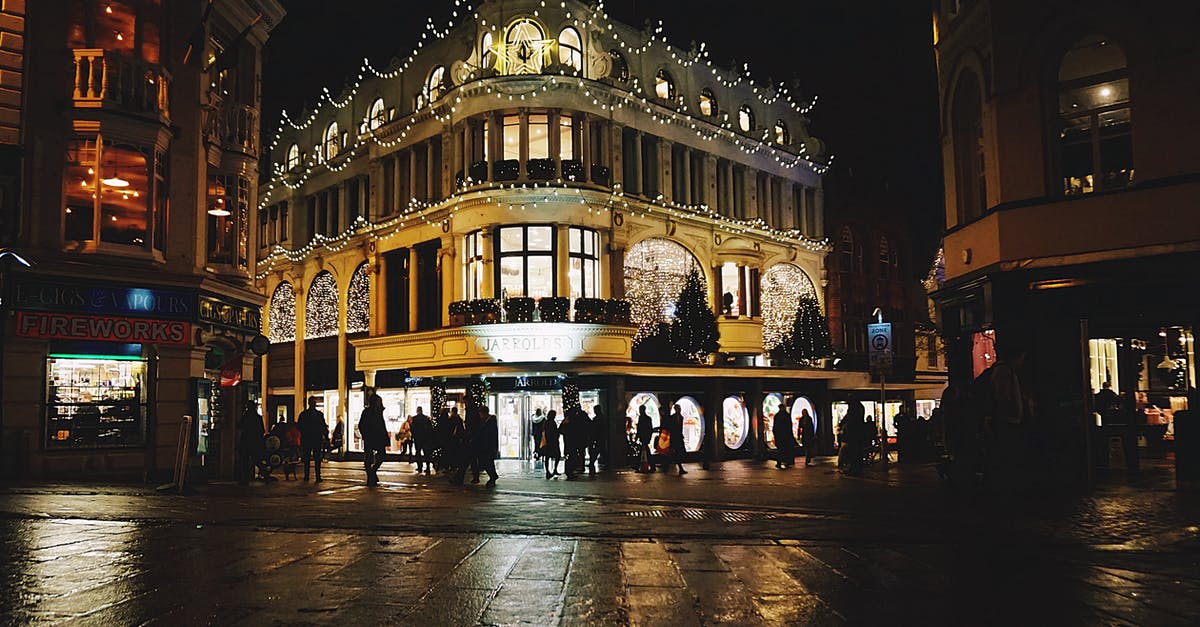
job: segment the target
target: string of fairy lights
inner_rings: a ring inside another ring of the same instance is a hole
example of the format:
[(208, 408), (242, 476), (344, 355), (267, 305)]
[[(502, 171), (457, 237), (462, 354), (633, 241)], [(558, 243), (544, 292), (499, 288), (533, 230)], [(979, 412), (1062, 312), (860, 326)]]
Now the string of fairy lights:
[[(346, 328), (347, 333), (369, 332), (371, 281), (367, 263), (361, 263), (356, 269), (351, 278), (348, 290), (347, 317)], [(336, 309), (333, 314), (336, 316)]]
[(765, 271), (762, 277), (760, 296), (763, 323), (762, 330), (764, 352), (768, 352), (783, 342), (791, 334), (801, 299), (806, 296), (817, 298), (816, 290), (811, 278), (798, 267), (792, 264), (776, 264)]
[[(313, 279), (308, 290), (305, 302), (305, 339), (310, 340), (334, 336), (338, 334), (338, 322), (337, 318), (338, 304), (338, 292), (336, 279), (327, 271), (323, 271)], [(329, 310), (333, 312), (332, 316), (328, 315)]]
[(276, 288), (271, 298), (268, 322), (268, 337), (271, 343), (282, 343), (294, 341), (296, 336), (295, 296), (291, 284), (282, 281)]
[(422, 201), (412, 198), (405, 209), (396, 215), (373, 223), (361, 214), (345, 230), (335, 235), (314, 234), (308, 242), (299, 248), (289, 249), (277, 243), (259, 266), (266, 265), (255, 276), (260, 281), (284, 264), (301, 262), (318, 252), (337, 253), (357, 242), (360, 235), (384, 240), (399, 235), (408, 225), (419, 224), (441, 228), (449, 225), (457, 212), (463, 208), (482, 204), (505, 208), (512, 212), (523, 212), (530, 208), (537, 209), (539, 203), (561, 203), (585, 206), (589, 214), (599, 215), (617, 210), (634, 217), (661, 215), (675, 220), (704, 219), (731, 235), (759, 235), (815, 253), (825, 252), (830, 248), (827, 240), (815, 240), (804, 235), (800, 229), (780, 229), (769, 226), (763, 218), (741, 219), (727, 216), (707, 204), (691, 205), (666, 201), (660, 193), (653, 199), (629, 196), (617, 184), (611, 191), (593, 189), (580, 184), (560, 179), (547, 182), (499, 183), (493, 182), (477, 184), (469, 179), (464, 183), (471, 188), (457, 191), (443, 201)]
[[(522, 93), (505, 92), (502, 81), (486, 80), (476, 66), (463, 78), (463, 87), (482, 84), (485, 94), (521, 102), (561, 85), (579, 89), (603, 111), (638, 106), (660, 124), (686, 125), (702, 139), (732, 141), (741, 152), (749, 154), (769, 153), (779, 165), (789, 168), (807, 166), (819, 175), (827, 171), (833, 155), (823, 165), (805, 157), (806, 145), (794, 157), (770, 143), (770, 130), (764, 127), (761, 139), (745, 137), (738, 133), (727, 112), (717, 121), (707, 117), (695, 118), (681, 98), (675, 100), (673, 110), (659, 99), (651, 100), (639, 79), (634, 76), (631, 92), (615, 90), (593, 94), (592, 89), (599, 84), (583, 79), (580, 68), (559, 69), (559, 73), (546, 75), (541, 85)], [(260, 203), (260, 208), (269, 204), (276, 182), (293, 189), (303, 186), (320, 165), (333, 172), (342, 171), (373, 142), (383, 146), (393, 146), (405, 140), (416, 124), (431, 117), (448, 124), (463, 98), (461, 93), (454, 98), (430, 99), (426, 109), (414, 111), (402, 128), (383, 128), (370, 122), (375, 103), (365, 111), (359, 134), (350, 147), (342, 146), (345, 140), (335, 143), (335, 154), (325, 154), (326, 138), (322, 133), (321, 142), (295, 169), (304, 168), (298, 175), (280, 164), (273, 166), (274, 179)], [(615, 46), (627, 54), (644, 54), (659, 42), (675, 62), (686, 68), (704, 60), (719, 84), (730, 89), (746, 84), (762, 105), (769, 106), (783, 99), (792, 110), (803, 117), (811, 110), (817, 99), (802, 104), (793, 97), (782, 83), (776, 88), (762, 88), (749, 77), (748, 64), (743, 66), (744, 73), (726, 79), (708, 56), (707, 44), (702, 44), (692, 52), (682, 54), (661, 35), (661, 22), (644, 43), (634, 46), (623, 39), (608, 18), (601, 1), (587, 16), (573, 16), (569, 10), (565, 13), (577, 29), (610, 33)], [(281, 124), (269, 148), (274, 152), (288, 127), (305, 131), (322, 116), (325, 102), (338, 110), (352, 105), (369, 72), (382, 80), (400, 77), (415, 61), (431, 34), (438, 39), (445, 39), (454, 27), (453, 19), (440, 31), (430, 18), (415, 49), (392, 70), (378, 71), (365, 59), (354, 84), (340, 101), (325, 87), (315, 107), (306, 120), (296, 123), (283, 110)], [(500, 26), (489, 23), (467, 4), (463, 12), (471, 14), (494, 35), (500, 34)], [(458, 19), (463, 0), (455, 0), (453, 18)], [(390, 141), (383, 138), (388, 133), (395, 137)]]

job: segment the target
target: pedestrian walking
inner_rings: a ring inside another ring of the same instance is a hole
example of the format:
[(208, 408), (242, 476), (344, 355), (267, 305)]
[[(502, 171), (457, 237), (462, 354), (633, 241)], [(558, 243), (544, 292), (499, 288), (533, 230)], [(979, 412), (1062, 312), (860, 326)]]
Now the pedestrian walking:
[[(465, 429), (466, 445), (470, 450), (474, 451), (474, 440), (477, 435), (481, 423), (482, 415), (487, 409), (481, 408), (476, 411), (467, 411), (464, 422)], [(481, 470), (477, 456), (473, 454), (469, 454), (469, 465), (472, 476), (471, 484), (478, 484)], [(452, 408), (452, 413), (457, 413), (457, 407)]]
[(373, 486), (378, 485), (378, 470), (382, 465), (388, 442), (388, 435), (384, 418), (384, 413), (382, 399), (376, 394), (372, 393), (369, 398), (367, 406), (362, 412), (358, 427), (364, 443), (364, 465), (367, 476), (367, 486)]
[(646, 405), (644, 404), (639, 407), (636, 431), (636, 435), (641, 451), (641, 457), (639, 465), (638, 472), (653, 472), (654, 467), (651, 461), (651, 457), (650, 444), (654, 434), (654, 429), (652, 419), (648, 413)]
[(308, 481), (310, 477), (310, 459), (314, 466), (315, 474), (315, 482), (321, 482), (321, 462), (327, 442), (328, 432), (328, 425), (324, 415), (316, 407), (317, 401), (316, 397), (309, 397), (308, 406), (298, 417), (297, 421), (301, 439), (301, 459), (303, 466), (303, 480)]
[(687, 473), (682, 464), (683, 444), (683, 420), (680, 405), (676, 403), (672, 407), (672, 412), (665, 420), (662, 428), (666, 431), (669, 437), (669, 446), (662, 465), (663, 473), (668, 472), (670, 466), (675, 465), (678, 469), (679, 476)]
[(248, 485), (249, 481), (254, 478), (259, 467), (265, 451), (264, 444), (265, 433), (263, 420), (251, 402), (245, 406), (237, 425), (239, 431), (238, 448), (238, 484), (243, 485)]
[(587, 448), (588, 458), (587, 466), (589, 475), (595, 475), (597, 459), (603, 455), (602, 469), (606, 469), (608, 465), (607, 444), (607, 420), (600, 405), (595, 405), (593, 409), (593, 417), (590, 422), (590, 432), (588, 436), (588, 444)]
[[(470, 462), (469, 441), (464, 423), (458, 413), (456, 407), (446, 417), (439, 421), (442, 425), (444, 436), (443, 445), (443, 464), (446, 469), (449, 482), (453, 485), (459, 485), (463, 483), (466, 470)], [(477, 410), (469, 408), (468, 413)]]
[(818, 445), (816, 435), (816, 426), (813, 418), (810, 414), (808, 408), (803, 408), (800, 418), (801, 424), (801, 444), (804, 449), (806, 467), (812, 467), (814, 456)]
[(399, 446), (399, 452), (402, 459), (406, 458), (410, 462), (414, 462), (414, 443), (412, 435), (412, 417), (409, 415), (401, 425), (396, 436), (396, 441)]
[(584, 411), (578, 407), (565, 411), (562, 426), (562, 431), (567, 450), (566, 455), (565, 472), (568, 479), (573, 479), (577, 473), (582, 471), (584, 464), (584, 455), (590, 433), (590, 421)]
[(414, 446), (414, 457), (416, 465), (416, 472), (430, 474), (432, 445), (434, 437), (434, 429), (429, 416), (425, 415), (422, 408), (418, 407), (415, 414), (411, 418), (411, 428)]
[(345, 430), (345, 423), (340, 416), (336, 422), (330, 438), (330, 449), (332, 453), (341, 454), (343, 450)]
[(495, 465), (495, 460), (499, 453), (498, 438), (498, 425), (494, 416), (485, 408), (481, 408), (479, 412), (480, 416), (475, 434), (472, 441), (475, 449), (476, 468), (486, 473), (489, 478), (485, 485), (489, 487), (495, 486), (498, 476)]
[(556, 418), (556, 411), (552, 409), (548, 413), (543, 423), (540, 451), (544, 463), (546, 480), (558, 475), (558, 465), (562, 457), (560, 442), (560, 430)]
[(774, 437), (777, 453), (776, 468), (788, 468), (794, 465), (796, 443), (794, 437), (792, 418), (785, 402), (780, 407), (773, 418), (772, 431)]
[(536, 462), (541, 456), (541, 438), (544, 427), (544, 423), (546, 418), (542, 408), (538, 407), (531, 418), (532, 457)]

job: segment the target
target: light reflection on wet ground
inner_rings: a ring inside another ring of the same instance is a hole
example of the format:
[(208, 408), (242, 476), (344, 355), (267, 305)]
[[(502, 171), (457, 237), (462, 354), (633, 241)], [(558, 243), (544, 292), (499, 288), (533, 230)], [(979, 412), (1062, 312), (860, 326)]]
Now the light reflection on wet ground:
[(958, 507), (915, 478), (848, 484), (826, 474), (792, 475), (732, 467), (711, 479), (698, 469), (690, 478), (621, 476), (574, 483), (548, 482), (510, 468), (498, 491), (448, 486), (392, 467), (382, 489), (365, 490), (355, 465), (336, 466), (319, 486), (296, 481), (246, 487), (216, 483), (189, 497), (155, 495), (137, 487), (23, 486), (0, 490), (0, 601), (4, 623), (165, 624), (422, 624), (830, 624), (886, 621), (890, 623), (1189, 624), (1200, 612), (1200, 529), (1195, 525), (1196, 497), (1167, 492), (1117, 490), (1003, 517), (1003, 508)]

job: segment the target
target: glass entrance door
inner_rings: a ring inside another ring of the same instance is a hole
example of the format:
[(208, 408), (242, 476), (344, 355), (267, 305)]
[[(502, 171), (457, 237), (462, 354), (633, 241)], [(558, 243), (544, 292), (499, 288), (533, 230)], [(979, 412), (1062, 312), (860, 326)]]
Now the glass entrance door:
[(531, 439), (531, 418), (539, 408), (544, 416), (555, 409), (559, 423), (562, 417), (562, 405), (561, 394), (557, 392), (513, 392), (494, 394), (491, 399), (494, 404), (498, 427), (500, 456), (505, 459), (531, 459), (534, 444)]

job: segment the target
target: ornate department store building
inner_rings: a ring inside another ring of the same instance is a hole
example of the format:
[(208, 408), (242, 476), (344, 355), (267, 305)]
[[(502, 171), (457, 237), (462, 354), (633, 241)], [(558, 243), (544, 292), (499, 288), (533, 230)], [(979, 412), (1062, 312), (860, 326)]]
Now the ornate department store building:
[[(314, 112), (286, 117), (271, 145), (272, 176), (261, 188), (255, 223), (260, 249), (257, 277), (268, 298), (263, 320), (272, 344), (264, 365), (267, 416), (292, 418), (307, 396), (316, 395), (329, 416), (347, 420), (346, 449), (362, 450), (354, 429), (367, 386), (379, 389), (393, 434), (406, 416), (433, 403), (461, 404), (470, 386), (484, 384), (488, 406), (500, 419), (502, 457), (519, 458), (530, 454), (529, 420), (539, 410), (562, 409), (564, 387), (577, 387), (585, 411), (599, 403), (611, 419), (613, 443), (621, 441), (624, 416), (646, 403), (657, 421), (657, 409), (679, 402), (687, 421), (686, 449), (713, 458), (749, 456), (769, 445), (764, 408), (773, 414), (781, 403), (817, 414), (824, 448), (832, 448), (830, 371), (772, 366), (764, 355), (788, 333), (801, 295), (822, 296), (824, 254), (821, 178), (827, 162), (822, 145), (805, 130), (811, 103), (712, 64), (704, 47), (688, 51), (672, 47), (658, 34), (610, 21), (601, 6), (530, 0), (457, 7), (458, 22), (443, 30), (431, 27), (413, 54), (380, 70), (366, 64), (343, 93), (324, 95)], [(635, 342), (672, 317), (676, 299), (693, 267), (701, 274), (721, 332), (719, 364), (685, 365), (632, 360)]]

